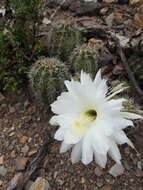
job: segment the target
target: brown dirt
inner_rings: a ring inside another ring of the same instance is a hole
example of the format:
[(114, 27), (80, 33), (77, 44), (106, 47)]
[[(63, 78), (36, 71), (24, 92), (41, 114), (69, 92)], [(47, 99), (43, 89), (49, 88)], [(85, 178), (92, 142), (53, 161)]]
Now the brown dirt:
[[(59, 154), (60, 143), (56, 141), (53, 141), (48, 152), (41, 165), (31, 180), (35, 180), (39, 176), (44, 176), (48, 181), (52, 190), (143, 190), (143, 170), (138, 168), (140, 161), (143, 166), (143, 123), (137, 121), (136, 128), (131, 128), (126, 131), (128, 135), (134, 143), (139, 155), (137, 153), (126, 145), (121, 146), (120, 148), (122, 155), (122, 160), (125, 170), (123, 174), (116, 178), (112, 177), (109, 173), (109, 170), (114, 163), (110, 158), (109, 160), (106, 169), (102, 169), (93, 162), (86, 166), (79, 162), (79, 163), (72, 165), (70, 159), (70, 152), (63, 154)], [(53, 135), (57, 127), (50, 126), (48, 123), (49, 114), (46, 115), (42, 109), (32, 97), (27, 94), (27, 89), (24, 88), (14, 93), (8, 93), (3, 95), (6, 97), (0, 108), (0, 159), (3, 155), (4, 159), (2, 165), (4, 165), (7, 170), (7, 174), (3, 177), (0, 178), (0, 190), (5, 190), (9, 182), (18, 171), (16, 171), (16, 160), (20, 157), (26, 157), (28, 160), (27, 164), (34, 158), (40, 147), (42, 145), (43, 131), (47, 128), (50, 134)], [(102, 18), (106, 19), (106, 14), (105, 16), (96, 18), (96, 16), (86, 17), (80, 20), (80, 24), (87, 25), (93, 25), (102, 24), (103, 22)], [(111, 67), (104, 65), (103, 70), (108, 68), (109, 72), (106, 75), (113, 80), (122, 79), (123, 77), (122, 71), (114, 75), (110, 71), (116, 68), (116, 55)], [(69, 22), (73, 17), (70, 12), (63, 11), (59, 11), (55, 17), (54, 21), (63, 21), (67, 20)], [(128, 34), (132, 33), (131, 21), (127, 15), (126, 20), (127, 25), (125, 29)], [(48, 14), (52, 14), (55, 9), (47, 9)], [(45, 25), (45, 33), (47, 32), (47, 28)], [(122, 30), (117, 31), (122, 34)], [(75, 20), (80, 19), (75, 17)], [(114, 25), (111, 29), (114, 30)], [(26, 103), (28, 99), (29, 103)], [(106, 48), (105, 50), (107, 54)]]

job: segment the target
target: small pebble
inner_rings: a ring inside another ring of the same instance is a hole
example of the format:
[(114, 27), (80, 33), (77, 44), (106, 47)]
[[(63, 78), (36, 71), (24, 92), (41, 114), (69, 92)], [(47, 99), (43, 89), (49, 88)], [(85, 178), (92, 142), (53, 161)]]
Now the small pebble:
[(11, 114), (16, 112), (14, 111), (16, 111), (14, 107), (9, 107), (9, 111)]
[(15, 162), (15, 167), (17, 171), (20, 171), (25, 169), (28, 159), (29, 158), (23, 157), (18, 157)]
[(20, 143), (24, 144), (28, 141), (29, 137), (25, 136), (22, 136), (20, 139)]
[(38, 151), (36, 150), (31, 150), (28, 154), (28, 156), (32, 156)]
[(26, 153), (29, 151), (29, 147), (30, 146), (26, 145), (21, 149), (21, 152)]
[(4, 161), (4, 156), (0, 156), (0, 165), (3, 165)]
[(24, 107), (27, 108), (30, 104), (28, 100), (27, 99), (24, 103)]
[(94, 173), (95, 171), (96, 176), (100, 177), (103, 173), (102, 169), (98, 166), (96, 167)]
[(15, 174), (15, 175), (11, 180), (8, 186), (7, 190), (14, 190), (16, 187), (20, 179), (21, 180), (23, 176), (23, 174), (22, 173), (19, 173)]
[(3, 167), (5, 166), (0, 166), (0, 177), (4, 177), (7, 173), (7, 168)]
[(113, 165), (109, 171), (109, 175), (110, 174), (115, 177), (119, 176), (123, 174), (124, 170), (123, 166), (119, 164), (115, 164), (114, 167)]
[(143, 170), (143, 160), (137, 162), (137, 167), (141, 170)]
[(0, 180), (0, 186), (2, 186), (3, 182), (4, 181)]
[(143, 171), (137, 168), (135, 172), (135, 175), (138, 177), (143, 177)]

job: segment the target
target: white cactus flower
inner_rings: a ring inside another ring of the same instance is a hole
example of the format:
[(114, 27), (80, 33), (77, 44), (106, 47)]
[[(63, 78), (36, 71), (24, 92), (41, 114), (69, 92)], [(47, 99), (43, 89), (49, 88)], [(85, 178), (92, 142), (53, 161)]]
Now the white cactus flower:
[(50, 119), (50, 124), (55, 125), (59, 125), (60, 127), (56, 132), (54, 138), (62, 142), (60, 152), (65, 153), (68, 149), (72, 148), (71, 159), (73, 163), (74, 163), (80, 160), (85, 164), (89, 164), (94, 158), (97, 164), (104, 168), (106, 166), (107, 158), (107, 153), (117, 164), (121, 164), (121, 155), (117, 145), (120, 145), (126, 143), (133, 147), (132, 142), (128, 138), (123, 130), (124, 129), (129, 126), (133, 126), (133, 122), (129, 119), (143, 119), (143, 117), (139, 115), (132, 113), (127, 112), (123, 112), (123, 107), (122, 103), (127, 100), (122, 98), (116, 99), (112, 99), (115, 95), (119, 93), (125, 89), (125, 86), (111, 93), (109, 92), (107, 87), (106, 80), (101, 78), (101, 71), (99, 70), (93, 82), (88, 73), (81, 72), (80, 82), (75, 81), (73, 80), (64, 82), (68, 90), (67, 92), (63, 92), (51, 106), (52, 111), (57, 114)]

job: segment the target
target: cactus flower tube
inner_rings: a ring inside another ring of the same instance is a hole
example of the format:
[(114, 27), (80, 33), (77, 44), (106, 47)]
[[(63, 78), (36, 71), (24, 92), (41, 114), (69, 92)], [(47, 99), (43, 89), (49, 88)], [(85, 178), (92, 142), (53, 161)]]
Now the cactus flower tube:
[(101, 71), (99, 70), (94, 80), (92, 80), (88, 74), (81, 71), (80, 82), (74, 81), (75, 80), (68, 81), (64, 81), (68, 91), (61, 94), (54, 103), (51, 104), (51, 108), (54, 114), (56, 115), (51, 118), (50, 123), (53, 125), (59, 125), (60, 127), (56, 132), (54, 138), (62, 142), (60, 152), (65, 152), (72, 147), (71, 159), (73, 163), (81, 160), (85, 165), (90, 163), (94, 158), (98, 165), (104, 168), (107, 162), (107, 153), (117, 164), (121, 164), (121, 155), (117, 145), (120, 145), (126, 143), (134, 148), (133, 144), (130, 140), (126, 135), (124, 131), (126, 127), (134, 125), (132, 119), (143, 119), (143, 117), (137, 114), (132, 113), (123, 111), (124, 108), (123, 103), (127, 100), (122, 98), (117, 99), (113, 99), (114, 96), (123, 91), (126, 87), (121, 87), (113, 92), (109, 92), (106, 80), (101, 78)]

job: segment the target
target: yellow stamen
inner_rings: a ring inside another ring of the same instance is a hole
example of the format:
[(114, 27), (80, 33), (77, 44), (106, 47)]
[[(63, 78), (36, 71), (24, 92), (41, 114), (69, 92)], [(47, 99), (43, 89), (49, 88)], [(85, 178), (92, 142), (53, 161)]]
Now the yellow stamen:
[(85, 129), (86, 131), (86, 126), (96, 119), (97, 115), (97, 112), (95, 110), (91, 109), (92, 110), (88, 110), (80, 115), (79, 120), (74, 121), (73, 124), (73, 125), (75, 128), (76, 133), (78, 133), (78, 134), (84, 131)]

